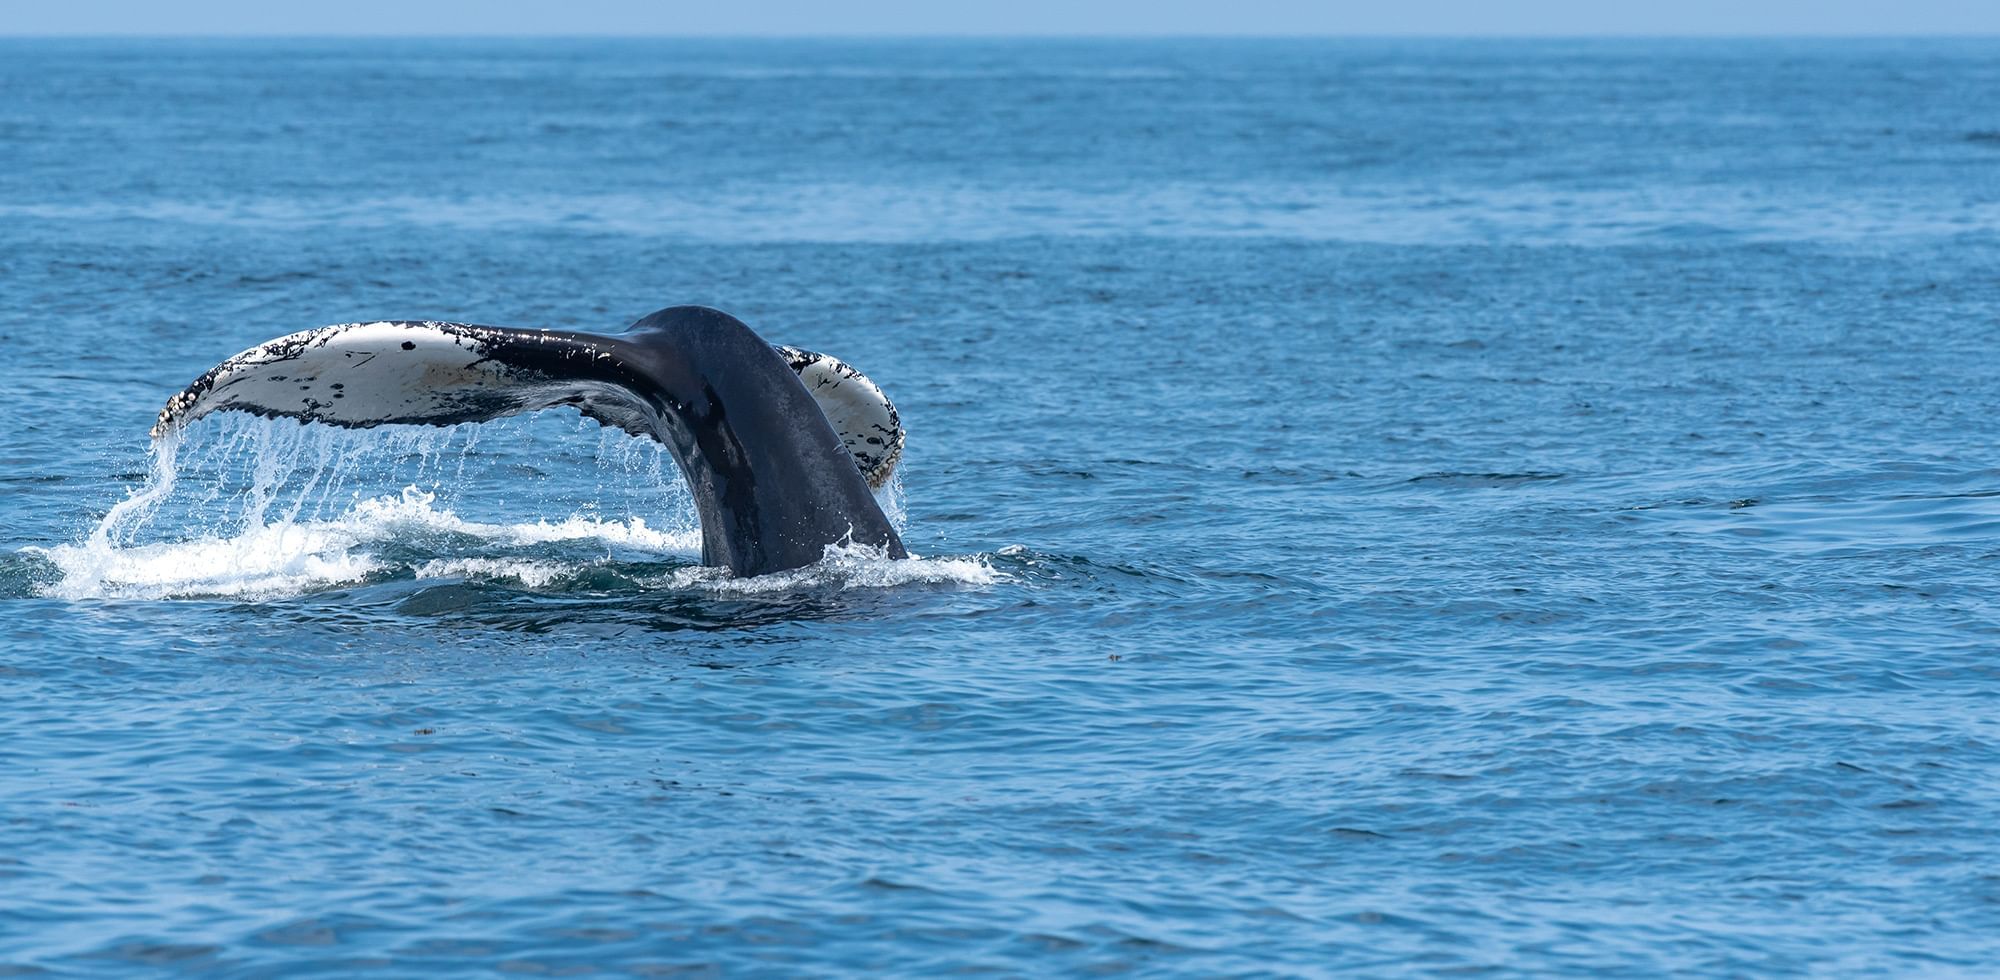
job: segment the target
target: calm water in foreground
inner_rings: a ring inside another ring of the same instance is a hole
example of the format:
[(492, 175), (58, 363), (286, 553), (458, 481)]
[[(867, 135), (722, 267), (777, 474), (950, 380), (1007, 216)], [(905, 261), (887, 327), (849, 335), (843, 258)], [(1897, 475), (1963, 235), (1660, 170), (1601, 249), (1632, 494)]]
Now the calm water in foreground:
[[(2000, 43), (205, 43), (0, 41), (0, 972), (257, 974), (1046, 972), (1985, 972), (2000, 968), (2000, 356)], [(722, 306), (778, 341), (838, 353), (882, 382), (911, 431), (900, 502), (915, 563), (848, 555), (781, 577), (737, 581), (696, 568), (691, 516), (671, 458), (563, 412), (462, 429), (349, 432), (217, 417), (155, 459), (145, 433), (164, 398), (220, 358), (268, 337), (326, 323), (397, 316), (605, 331), (681, 302)]]

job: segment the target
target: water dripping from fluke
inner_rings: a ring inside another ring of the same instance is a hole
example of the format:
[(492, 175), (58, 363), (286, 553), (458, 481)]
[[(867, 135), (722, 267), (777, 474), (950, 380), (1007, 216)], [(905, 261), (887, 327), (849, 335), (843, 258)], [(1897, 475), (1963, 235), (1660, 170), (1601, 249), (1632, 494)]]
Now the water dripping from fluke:
[[(22, 558), (43, 568), (28, 589), (57, 599), (215, 599), (264, 601), (398, 580), (461, 580), (539, 594), (674, 590), (722, 596), (769, 596), (830, 588), (987, 584), (999, 574), (981, 557), (895, 561), (861, 548), (831, 547), (824, 561), (793, 572), (738, 580), (724, 570), (701, 567), (699, 523), (676, 464), (659, 443), (604, 429), (569, 412), (546, 412), (518, 419), (445, 427), (398, 426), (346, 429), (234, 414), (219, 415), (153, 442), (146, 476), (77, 543), (23, 549)], [(876, 492), (899, 531), (908, 521), (899, 478)]]

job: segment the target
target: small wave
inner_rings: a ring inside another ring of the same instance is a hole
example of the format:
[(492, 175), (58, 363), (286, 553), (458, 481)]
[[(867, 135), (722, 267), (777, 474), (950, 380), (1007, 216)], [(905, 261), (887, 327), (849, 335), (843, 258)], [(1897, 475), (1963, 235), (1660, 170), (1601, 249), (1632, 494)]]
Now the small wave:
[(576, 514), (558, 521), (541, 520), (509, 524), (491, 524), (464, 520), (448, 509), (434, 509), (435, 495), (413, 486), (405, 488), (399, 497), (380, 497), (362, 501), (342, 523), (354, 523), (364, 529), (380, 529), (377, 538), (410, 533), (459, 534), (498, 544), (529, 545), (583, 541), (664, 554), (699, 553), (700, 533), (692, 530), (664, 531), (651, 527), (643, 517), (635, 516), (616, 521)]
[(1823, 496), (1765, 502), (1750, 498), (1656, 513), (1657, 518), (1671, 523), (1677, 530), (1693, 533), (1715, 546), (1785, 555), (1849, 556), (1940, 548), (1975, 548), (1984, 553), (2000, 529), (2000, 496), (1976, 492), (1844, 499)]
[(573, 576), (579, 569), (576, 564), (533, 559), (459, 558), (430, 560), (415, 567), (414, 572), (416, 579), (453, 578), (479, 579), (493, 581), (513, 581), (534, 590)]
[(824, 589), (887, 588), (916, 584), (951, 585), (989, 585), (999, 580), (1000, 575), (983, 557), (926, 558), (912, 553), (907, 559), (890, 559), (885, 549), (856, 545), (831, 545), (820, 562), (794, 570), (746, 578), (733, 577), (726, 569), (708, 566), (681, 568), (646, 583), (654, 587), (681, 590), (697, 589), (723, 595), (758, 596)]
[(1542, 471), (1530, 471), (1514, 473), (1502, 472), (1469, 472), (1447, 471), (1428, 473), (1409, 478), (1406, 482), (1410, 484), (1429, 484), (1445, 486), (1475, 488), (1504, 488), (1539, 482), (1559, 480), (1566, 476), (1562, 473)]

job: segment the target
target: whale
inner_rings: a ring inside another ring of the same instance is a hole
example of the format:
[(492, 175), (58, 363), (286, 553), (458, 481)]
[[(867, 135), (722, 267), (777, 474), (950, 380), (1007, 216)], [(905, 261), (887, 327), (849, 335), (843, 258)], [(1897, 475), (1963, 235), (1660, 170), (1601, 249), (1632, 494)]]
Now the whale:
[(900, 417), (882, 389), (858, 370), (831, 355), (770, 343), (728, 313), (706, 307), (680, 306), (655, 311), (615, 335), (411, 319), (345, 323), (311, 329), (264, 342), (222, 361), (168, 400), (150, 434), (156, 440), (170, 438), (198, 419), (220, 410), (354, 428), (394, 425), (448, 426), (567, 406), (604, 425), (659, 441), (676, 460), (692, 496), (701, 529), (701, 562), (747, 577), (789, 570), (819, 562), (831, 546), (863, 546), (894, 559), (908, 554), (872, 491), (889, 482), (906, 443)]

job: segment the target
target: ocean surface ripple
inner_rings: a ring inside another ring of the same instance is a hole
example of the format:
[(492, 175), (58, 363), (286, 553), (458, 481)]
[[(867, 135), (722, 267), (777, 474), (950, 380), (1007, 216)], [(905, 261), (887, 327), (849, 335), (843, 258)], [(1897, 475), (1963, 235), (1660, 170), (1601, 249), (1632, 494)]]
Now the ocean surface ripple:
[[(270, 975), (1009, 973), (1988, 973), (2000, 967), (2000, 456), (2000, 282), (2000, 42), (701, 42), (0, 41), (0, 771), (0, 973)], [(463, 428), (348, 431), (220, 416), (149, 448), (152, 414), (202, 369), (260, 339), (326, 323), (399, 316), (604, 331), (681, 302), (725, 307), (776, 341), (837, 353), (882, 383), (910, 428), (908, 461), (886, 501), (919, 561), (841, 550), (800, 572), (743, 581), (700, 567), (694, 515), (670, 456), (562, 410)]]

